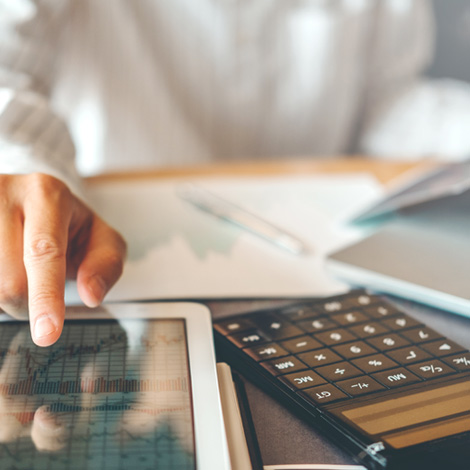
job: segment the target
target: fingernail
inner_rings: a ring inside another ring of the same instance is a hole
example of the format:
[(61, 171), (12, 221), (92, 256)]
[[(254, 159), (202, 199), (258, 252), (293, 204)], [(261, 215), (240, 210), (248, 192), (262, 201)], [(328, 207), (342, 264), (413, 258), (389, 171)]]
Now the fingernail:
[(98, 275), (93, 275), (95, 276), (91, 277), (88, 283), (88, 286), (91, 291), (96, 299), (98, 304), (102, 301), (106, 293), (107, 288), (105, 283), (102, 277)]
[(39, 316), (36, 320), (34, 327), (34, 334), (36, 339), (48, 336), (57, 330), (57, 326), (55, 325), (47, 314)]

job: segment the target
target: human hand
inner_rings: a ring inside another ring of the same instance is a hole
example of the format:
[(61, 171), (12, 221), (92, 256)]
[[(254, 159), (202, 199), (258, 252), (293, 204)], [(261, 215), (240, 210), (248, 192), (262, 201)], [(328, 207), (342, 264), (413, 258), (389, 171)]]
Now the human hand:
[(38, 346), (48, 346), (56, 342), (62, 332), (65, 312), (64, 293), (66, 276), (77, 279), (77, 287), (80, 297), (87, 306), (92, 307), (99, 305), (108, 291), (121, 275), (127, 246), (122, 237), (110, 227), (68, 189), (66, 185), (54, 177), (38, 173), (29, 175), (0, 175), (0, 245), (2, 249), (0, 256), (0, 307), (15, 318), (24, 318), (29, 312), (32, 339)]

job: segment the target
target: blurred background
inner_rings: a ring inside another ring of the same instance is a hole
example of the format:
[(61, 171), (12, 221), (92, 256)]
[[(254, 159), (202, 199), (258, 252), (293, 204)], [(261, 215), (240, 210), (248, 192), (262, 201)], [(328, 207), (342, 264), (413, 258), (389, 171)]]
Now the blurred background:
[(435, 56), (434, 61), (427, 72), (429, 76), (437, 78), (453, 78), (470, 82), (470, 0), (433, 0), (437, 28), (436, 35)]

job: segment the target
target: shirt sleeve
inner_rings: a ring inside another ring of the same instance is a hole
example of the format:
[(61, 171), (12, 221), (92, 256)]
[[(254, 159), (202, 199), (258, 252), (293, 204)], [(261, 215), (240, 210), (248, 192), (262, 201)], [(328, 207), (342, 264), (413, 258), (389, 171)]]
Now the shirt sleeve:
[(65, 0), (0, 0), (0, 173), (9, 174), (23, 174), (37, 172), (49, 174), (62, 180), (76, 193), (81, 193), (80, 179), (75, 167), (75, 149), (65, 122), (51, 107), (49, 97), (54, 78), (54, 59), (62, 22), (70, 4)]
[(448, 160), (458, 160), (470, 155), (470, 84), (449, 80), (434, 80), (422, 78), (423, 73), (432, 60), (434, 45), (434, 22), (432, 8), (428, 0), (411, 0), (399, 2), (392, 0), (383, 0), (378, 9), (374, 32), (371, 43), (372, 50), (369, 74), (370, 79), (367, 84), (365, 122), (360, 139), (360, 152), (386, 158), (419, 158), (432, 156)]

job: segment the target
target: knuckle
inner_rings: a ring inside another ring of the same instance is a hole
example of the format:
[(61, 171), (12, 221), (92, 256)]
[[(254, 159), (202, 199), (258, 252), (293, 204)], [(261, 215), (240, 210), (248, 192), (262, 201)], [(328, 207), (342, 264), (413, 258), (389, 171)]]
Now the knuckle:
[(116, 236), (117, 250), (121, 259), (125, 259), (127, 252), (127, 243), (123, 236), (117, 232), (116, 231)]
[(105, 256), (106, 263), (112, 268), (113, 272), (121, 274), (123, 270), (124, 262), (124, 257), (121, 251), (114, 249), (110, 249), (106, 251)]
[(11, 276), (0, 280), (0, 305), (2, 309), (16, 318), (24, 316), (26, 312), (27, 298), (27, 284), (25, 280), (20, 278), (15, 278)]
[(27, 176), (28, 178), (28, 186), (31, 190), (31, 194), (33, 194), (35, 198), (46, 199), (54, 198), (63, 199), (71, 194), (67, 186), (60, 180), (50, 175), (42, 173), (34, 173)]
[(109, 256), (109, 264), (114, 268), (116, 272), (122, 273), (124, 264), (124, 259), (121, 253), (115, 252)]
[(29, 244), (25, 250), (24, 259), (25, 263), (32, 262), (36, 260), (47, 260), (52, 261), (64, 259), (66, 255), (65, 251), (60, 242), (54, 237), (50, 235), (44, 235), (40, 236), (36, 236)]
[(49, 289), (43, 288), (45, 289), (37, 289), (33, 292), (29, 292), (29, 305), (32, 307), (37, 309), (55, 304), (57, 298), (55, 293), (48, 290)]

